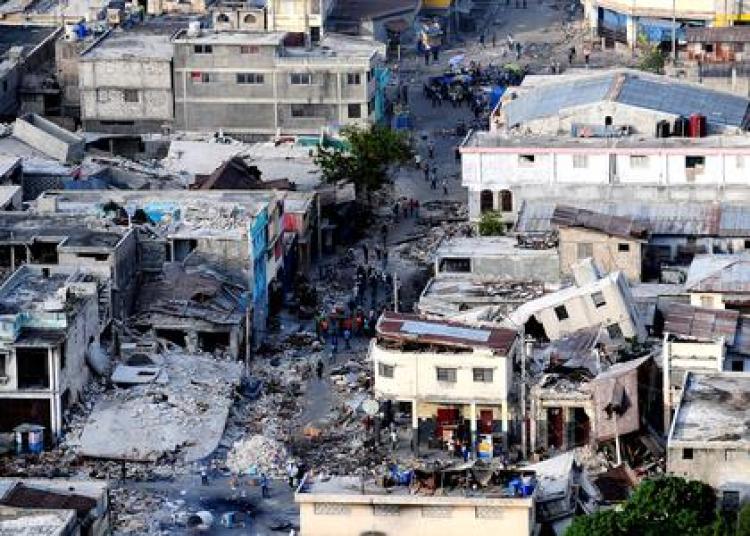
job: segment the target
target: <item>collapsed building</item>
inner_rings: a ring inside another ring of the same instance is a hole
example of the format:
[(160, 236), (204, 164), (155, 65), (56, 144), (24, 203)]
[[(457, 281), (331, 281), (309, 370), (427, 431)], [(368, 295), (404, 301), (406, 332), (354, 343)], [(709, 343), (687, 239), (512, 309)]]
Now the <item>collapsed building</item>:
[(140, 287), (134, 313), (131, 322), (137, 329), (152, 330), (157, 337), (168, 340), (185, 348), (190, 352), (223, 350), (235, 359), (247, 353), (244, 346), (247, 330), (246, 320), (250, 318), (246, 286), (234, 284), (230, 281), (220, 279), (217, 272), (208, 274), (190, 270), (177, 263), (166, 263), (160, 275), (144, 281)]
[(508, 437), (515, 412), (511, 407), (513, 384), (513, 365), (518, 359), (520, 347), (517, 331), (504, 328), (482, 328), (454, 322), (434, 320), (414, 315), (385, 312), (378, 321), (376, 328), (377, 336), (370, 344), (369, 355), (374, 371), (374, 391), (377, 399), (403, 405), (411, 417), (412, 447), (418, 453), (421, 445), (439, 449), (446, 441), (455, 440), (474, 445), (480, 440), (490, 446), (498, 443), (508, 447)]
[(93, 278), (79, 272), (73, 267), (33, 265), (24, 265), (17, 269), (0, 287), (0, 392), (0, 430), (8, 432), (20, 425), (31, 424), (43, 427), (47, 444), (54, 442), (62, 432), (64, 411), (77, 401), (90, 376), (88, 363), (98, 350), (100, 331), (97, 285)]
[(505, 322), (511, 326), (524, 326), (525, 333), (540, 340), (555, 340), (583, 328), (599, 325), (612, 343), (618, 343), (626, 339), (645, 340), (646, 331), (636, 310), (627, 280), (622, 272), (616, 272), (600, 277), (597, 267), (588, 259), (575, 266), (576, 281), (574, 285), (525, 303), (513, 312)]
[[(240, 382), (242, 365), (238, 362), (217, 360), (212, 357), (189, 354), (176, 350), (167, 350), (159, 353), (136, 353), (115, 369), (111, 380), (121, 388), (107, 394), (95, 406), (76, 442), (82, 455), (97, 458), (137, 461), (155, 461), (165, 454), (177, 454), (186, 461), (196, 461), (208, 456), (218, 447), (233, 400), (233, 394)], [(145, 426), (149, 430), (148, 434), (141, 433)]]

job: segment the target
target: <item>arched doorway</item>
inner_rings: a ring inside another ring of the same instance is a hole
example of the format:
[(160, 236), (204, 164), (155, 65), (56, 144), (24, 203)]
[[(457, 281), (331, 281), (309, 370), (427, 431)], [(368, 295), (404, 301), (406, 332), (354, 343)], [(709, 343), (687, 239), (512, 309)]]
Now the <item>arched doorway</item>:
[(482, 190), (480, 194), (480, 213), (490, 212), (494, 210), (494, 193), (490, 190)]
[(513, 212), (513, 206), (512, 193), (508, 190), (502, 190), (500, 193), (500, 203), (502, 212)]

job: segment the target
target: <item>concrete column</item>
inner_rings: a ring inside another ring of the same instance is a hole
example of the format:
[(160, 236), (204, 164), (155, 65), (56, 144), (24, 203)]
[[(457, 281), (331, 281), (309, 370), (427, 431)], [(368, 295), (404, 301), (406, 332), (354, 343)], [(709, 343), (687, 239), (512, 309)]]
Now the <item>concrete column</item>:
[[(507, 450), (509, 443), (508, 439), (509, 423), (509, 417), (508, 404), (506, 400), (501, 403), (501, 427), (503, 438), (503, 447)], [(525, 426), (525, 422), (524, 424), (522, 420), (522, 426)]]
[(472, 452), (472, 456), (476, 456), (477, 440), (477, 413), (476, 402), (471, 402), (470, 407), (470, 426), (471, 434)]
[[(537, 417), (538, 419), (536, 403), (533, 397), (530, 402), (530, 430), (530, 439), (529, 437), (530, 451), (531, 453), (535, 452), (537, 448)], [(522, 423), (523, 426), (523, 420)]]
[(635, 48), (637, 41), (637, 22), (638, 18), (632, 15), (627, 17), (626, 28), (626, 35), (627, 43), (631, 48)]
[(15, 259), (15, 246), (11, 245), (10, 248), (10, 261), (11, 273), (16, 270)]
[(411, 406), (412, 433), (412, 442), (411, 442), (413, 451), (416, 456), (419, 456), (419, 421), (417, 411), (417, 400), (413, 399), (411, 402)]

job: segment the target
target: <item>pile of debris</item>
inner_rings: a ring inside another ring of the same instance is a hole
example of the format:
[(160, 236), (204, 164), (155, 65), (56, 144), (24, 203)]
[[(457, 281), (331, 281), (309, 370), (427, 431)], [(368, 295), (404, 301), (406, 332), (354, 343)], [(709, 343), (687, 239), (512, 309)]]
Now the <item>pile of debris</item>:
[(444, 239), (459, 236), (471, 236), (472, 232), (471, 225), (467, 222), (459, 223), (442, 223), (441, 225), (429, 228), (426, 232), (406, 239), (397, 247), (398, 254), (402, 259), (406, 259), (419, 264), (429, 264), (433, 259), (434, 254), (440, 244)]
[(234, 472), (238, 474), (265, 474), (270, 477), (282, 479), (285, 475), (285, 468), (287, 460), (287, 450), (283, 444), (271, 438), (256, 434), (244, 440), (236, 442), (227, 456), (227, 466)]

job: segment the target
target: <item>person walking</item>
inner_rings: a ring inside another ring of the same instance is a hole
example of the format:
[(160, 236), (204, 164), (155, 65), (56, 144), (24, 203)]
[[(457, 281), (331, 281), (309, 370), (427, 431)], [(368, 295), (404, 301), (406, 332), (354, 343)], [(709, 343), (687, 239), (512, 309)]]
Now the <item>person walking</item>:
[(260, 483), (261, 487), (261, 494), (263, 499), (265, 499), (270, 498), (269, 489), (269, 481), (265, 473), (261, 473)]
[(430, 141), (428, 145), (428, 158), (430, 159), (434, 159), (435, 146), (433, 141)]
[(448, 194), (448, 184), (446, 180), (444, 179), (442, 182), (443, 192), (446, 197)]
[(430, 181), (429, 180), (429, 173), (430, 169), (428, 164), (425, 162), (423, 166), (424, 180), (426, 182)]
[(345, 329), (344, 331), (345, 349), (347, 350), (351, 350), (351, 345), (350, 341), (351, 337), (351, 333), (350, 329)]
[(209, 484), (209, 479), (206, 467), (201, 470), (201, 480), (202, 486), (208, 486)]
[(485, 46), (485, 34), (483, 33), (481, 33), (479, 39), (479, 43), (482, 49), (483, 48), (484, 50)]
[[(324, 370), (324, 366), (323, 361), (319, 359), (316, 366), (316, 372), (318, 380), (322, 379), (323, 372)], [(332, 342), (335, 337), (335, 333), (333, 336), (332, 334)]]
[(391, 450), (394, 452), (397, 450), (398, 444), (398, 434), (395, 428), (396, 427), (392, 427), (390, 433)]
[[(288, 484), (291, 489), (294, 489), (295, 485), (295, 479), (297, 475), (298, 469), (296, 463), (291, 458), (287, 464), (287, 468)], [(319, 360), (319, 363), (322, 367), (322, 364)]]

